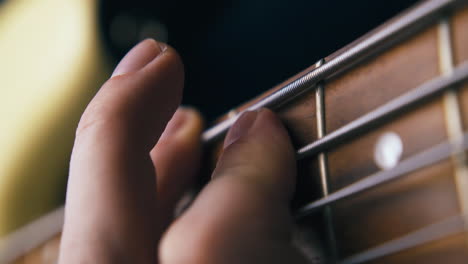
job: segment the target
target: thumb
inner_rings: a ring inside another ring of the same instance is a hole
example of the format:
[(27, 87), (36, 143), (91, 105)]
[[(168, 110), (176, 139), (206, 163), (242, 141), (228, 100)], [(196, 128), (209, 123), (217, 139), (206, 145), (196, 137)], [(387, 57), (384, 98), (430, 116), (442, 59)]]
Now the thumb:
[(305, 263), (304, 258), (291, 246), (292, 220), (289, 209), (289, 202), (294, 189), (296, 172), (294, 154), (288, 135), (280, 122), (270, 110), (262, 110), (258, 112), (246, 112), (233, 126), (226, 137), (224, 151), (213, 174), (213, 179), (204, 189), (188, 210), (169, 230), (162, 242), (160, 249), (161, 263)]

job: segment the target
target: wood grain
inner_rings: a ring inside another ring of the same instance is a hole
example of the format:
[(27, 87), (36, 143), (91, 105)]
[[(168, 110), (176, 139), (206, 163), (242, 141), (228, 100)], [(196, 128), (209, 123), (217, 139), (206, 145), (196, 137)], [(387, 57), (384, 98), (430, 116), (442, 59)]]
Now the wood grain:
[(457, 65), (464, 61), (468, 60), (468, 8), (465, 8), (453, 16), (452, 23), (453, 46), (454, 56), (454, 60)]
[(294, 146), (297, 149), (304, 146), (317, 139), (317, 126), (316, 113), (315, 90), (308, 92), (293, 102), (283, 106), (277, 110), (279, 116), (282, 120), (290, 135)]
[(438, 75), (437, 38), (435, 27), (431, 27), (418, 35), (410, 39), (406, 42), (393, 48), (355, 68), (327, 81), (325, 92), (326, 122), (327, 132), (331, 132), (409, 90), (414, 88)]
[[(454, 63), (458, 65), (464, 62), (468, 61), (468, 8), (465, 9), (455, 14), (452, 20), (453, 48)], [(459, 88), (459, 98), (464, 129), (468, 131), (468, 82), (464, 86), (463, 84), (460, 90)]]
[[(332, 205), (332, 212), (340, 259), (396, 238), (459, 213), (459, 208), (454, 181), (452, 161), (445, 161), (407, 175), (396, 181), (367, 191)], [(439, 75), (439, 61), (437, 49), (437, 26), (432, 26), (400, 44), (326, 81), (325, 90), (326, 131), (331, 132), (396, 97)], [(331, 190), (337, 190), (380, 170), (373, 160), (375, 143), (384, 132), (394, 132), (401, 138), (403, 145), (402, 160), (447, 139), (443, 109), (441, 98), (436, 98), (411, 109), (374, 129), (328, 151)], [(460, 234), (376, 260), (371, 263), (467, 263), (468, 255), (466, 243), (467, 234)], [(310, 91), (294, 101), (284, 105), (276, 110), (290, 133), (295, 149), (317, 140), (316, 105), (314, 91)], [(314, 263), (324, 263), (326, 258), (325, 225), (321, 211), (297, 221), (300, 247), (309, 252)], [(320, 178), (316, 156), (299, 161), (297, 189), (293, 204), (296, 208), (321, 197)], [(468, 59), (468, 8), (456, 12), (452, 21), (454, 60), (457, 65)], [(46, 263), (56, 263), (60, 235), (18, 260), (13, 264)], [(204, 168), (201, 184), (207, 182), (222, 150), (222, 138), (206, 147)], [(241, 111), (277, 90), (290, 81), (314, 69), (314, 65), (254, 99), (236, 108), (233, 113)], [(459, 91), (465, 130), (468, 129), (468, 83)], [(225, 120), (230, 115), (225, 115), (218, 120)]]
[(395, 133), (400, 137), (403, 145), (403, 150), (401, 159), (404, 159), (444, 141), (447, 137), (445, 126), (443, 107), (441, 100), (439, 98), (418, 107), (412, 111), (403, 113), (398, 117), (390, 121), (390, 123), (384, 125), (344, 144), (329, 152), (330, 182), (330, 187), (332, 191), (342, 188), (360, 179), (380, 170), (374, 160), (375, 147), (380, 137), (386, 133), (390, 132)]
[(398, 180), (373, 189), (346, 200), (340, 201), (333, 206), (333, 213), (340, 256), (345, 257), (394, 239), (421, 228), (427, 225), (436, 223), (459, 213), (458, 200), (454, 183), (452, 164), (450, 160), (408, 175)]
[(463, 129), (466, 131), (468, 131), (468, 81), (466, 84), (462, 85), (460, 89), (458, 90), (460, 106), (461, 110), (461, 114), (463, 125)]
[(420, 246), (413, 249), (403, 251), (399, 253), (381, 258), (368, 263), (371, 264), (392, 264), (396, 263), (401, 264), (412, 264), (416, 263), (435, 264), (445, 263), (448, 264), (467, 264), (468, 252), (466, 245), (466, 241), (468, 238), (467, 232), (462, 234), (453, 235), (443, 239), (437, 240), (426, 245)]

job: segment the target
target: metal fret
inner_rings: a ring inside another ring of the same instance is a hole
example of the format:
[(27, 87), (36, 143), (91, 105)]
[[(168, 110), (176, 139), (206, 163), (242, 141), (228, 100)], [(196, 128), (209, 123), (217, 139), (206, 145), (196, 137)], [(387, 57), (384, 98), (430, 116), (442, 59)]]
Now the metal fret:
[[(340, 54), (320, 67), (313, 70), (307, 73), (286, 85), (276, 92), (249, 107), (246, 111), (257, 110), (262, 107), (275, 108), (295, 98), (305, 92), (313, 88), (317, 83), (341, 72), (379, 53), (397, 43), (401, 40), (420, 30), (425, 26), (433, 22), (441, 12), (453, 7), (460, 3), (466, 3), (466, 0), (430, 0), (424, 2), (410, 10), (398, 19), (389, 24), (380, 30), (349, 49)], [(224, 135), (242, 112), (236, 116), (221, 122), (205, 131), (202, 135), (203, 142), (208, 143)]]
[(298, 150), (297, 155), (297, 159), (302, 159), (309, 156), (312, 156), (331, 148), (347, 139), (383, 122), (397, 114), (401, 113), (405, 110), (441, 93), (442, 92), (468, 79), (468, 62), (466, 62), (454, 69), (453, 73), (449, 76), (442, 76), (429, 81), (414, 89), (394, 99), (370, 112), (330, 133), (310, 144)]
[[(295, 217), (297, 218), (301, 218), (337, 201), (344, 199), (380, 185), (397, 179), (407, 174), (415, 171), (435, 164), (441, 161), (451, 157), (452, 153), (459, 151), (459, 147), (455, 146), (449, 142), (445, 142), (412, 156), (402, 161), (395, 167), (391, 169), (378, 172), (367, 177), (337, 191), (332, 193), (327, 196), (312, 202), (297, 211)], [(462, 145), (464, 151), (468, 146), (468, 134), (464, 134)]]
[[(450, 89), (445, 93), (443, 98), (447, 133), (450, 141), (456, 146), (460, 146), (461, 142), (463, 139), (463, 128), (459, 102), (458, 99), (458, 92), (454, 89)], [(454, 63), (453, 62), (452, 39), (449, 20), (447, 18), (443, 18), (439, 24), (438, 31), (438, 45), (440, 69), (441, 73), (445, 75), (451, 75), (453, 72)], [(453, 155), (452, 159), (455, 166), (455, 181), (459, 203), (462, 214), (468, 214), (468, 171), (465, 152), (459, 150), (457, 155)], [(468, 228), (468, 222), (465, 221), (465, 227)]]
[[(325, 123), (325, 117), (324, 94), (324, 87), (323, 83), (319, 83), (316, 87), (315, 95), (316, 103), (316, 111), (317, 131), (317, 135), (319, 139), (325, 136), (326, 132)], [(318, 155), (319, 162), (319, 166), (321, 182), (322, 195), (327, 197), (328, 193), (328, 175), (327, 160), (326, 153), (323, 152)], [(318, 62), (320, 67), (324, 60), (323, 59)]]
[[(318, 138), (322, 138), (326, 134), (325, 119), (324, 91), (324, 83), (318, 83), (315, 90), (316, 112), (317, 134)], [(338, 252), (336, 240), (335, 232), (333, 224), (333, 219), (332, 212), (330, 207), (326, 207), (323, 213), (325, 223), (326, 227), (326, 235), (328, 247), (330, 250), (330, 262), (335, 263), (338, 258)], [(318, 155), (319, 172), (320, 174), (321, 189), (323, 197), (328, 196), (329, 192), (328, 182), (329, 180), (329, 176), (327, 158), (327, 152), (323, 152)], [(324, 62), (323, 58), (316, 63), (316, 67), (320, 67)]]
[(338, 264), (354, 264), (367, 262), (373, 260), (396, 253), (419, 246), (448, 237), (448, 236), (460, 233), (466, 231), (464, 228), (464, 223), (467, 219), (467, 215), (460, 215), (451, 217), (438, 223), (427, 226), (401, 237), (365, 251), (345, 259)]

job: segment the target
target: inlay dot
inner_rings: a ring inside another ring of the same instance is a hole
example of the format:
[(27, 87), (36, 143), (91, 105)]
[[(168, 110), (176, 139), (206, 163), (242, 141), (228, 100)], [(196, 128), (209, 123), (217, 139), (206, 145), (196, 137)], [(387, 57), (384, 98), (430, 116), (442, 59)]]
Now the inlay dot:
[(390, 169), (396, 166), (400, 159), (403, 152), (403, 144), (401, 138), (396, 133), (392, 132), (386, 132), (378, 138), (374, 151), (374, 160), (377, 166), (384, 170)]

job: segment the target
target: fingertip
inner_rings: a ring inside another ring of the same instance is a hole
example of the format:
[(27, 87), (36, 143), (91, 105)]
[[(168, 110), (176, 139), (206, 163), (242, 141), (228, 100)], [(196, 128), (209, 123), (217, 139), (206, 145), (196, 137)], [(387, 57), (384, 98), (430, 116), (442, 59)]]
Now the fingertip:
[(265, 109), (259, 109), (255, 115), (253, 112), (248, 112), (241, 116), (229, 131), (227, 137), (225, 147), (213, 173), (213, 178), (225, 176), (235, 177), (240, 179), (243, 178), (258, 184), (257, 188), (267, 190), (268, 193), (286, 200), (291, 198), (294, 190), (296, 173), (296, 164), (294, 151), (288, 133), (277, 116), (271, 110)]
[(269, 144), (276, 148), (276, 154), (280, 155), (280, 156), (285, 158), (284, 161), (291, 163), (288, 167), (295, 167), (295, 155), (293, 146), (291, 142), (291, 139), (285, 127), (279, 117), (271, 110), (266, 108), (259, 109), (259, 116), (254, 128), (258, 135), (264, 134), (263, 138), (267, 139), (270, 142), (264, 144)]
[(184, 80), (184, 74), (185, 74), (183, 62), (178, 52), (174, 48), (167, 44), (160, 42), (156, 42), (161, 52), (145, 65), (145, 67), (140, 71), (145, 72), (153, 72), (155, 69), (162, 70), (168, 75), (180, 80)]
[(262, 108), (255, 111), (246, 111), (240, 116), (229, 130), (224, 141), (224, 148), (226, 149), (230, 145), (241, 139), (244, 139), (248, 137), (258, 137), (258, 140), (267, 140), (272, 142), (279, 143), (286, 149), (291, 150), (292, 147), (289, 136), (281, 121), (274, 112), (266, 108)]
[(201, 115), (196, 109), (189, 107), (184, 106), (180, 106), (175, 113), (167, 125), (162, 135), (161, 136), (160, 140), (172, 140), (176, 139), (181, 140), (198, 139), (200, 135), (204, 125), (203, 119)]
[(259, 117), (256, 123), (257, 128), (255, 129), (262, 130), (267, 132), (271, 132), (270, 136), (277, 138), (281, 143), (285, 143), (284, 146), (289, 149), (292, 149), (292, 145), (290, 143), (290, 138), (288, 133), (285, 127), (277, 115), (271, 110), (267, 108), (261, 108), (259, 111)]
[(151, 39), (147, 39), (138, 44), (128, 53), (117, 67), (112, 77), (104, 84), (88, 106), (81, 119), (77, 131), (77, 135), (84, 135), (83, 131), (92, 131), (92, 134), (111, 135), (118, 140), (127, 142), (132, 138), (132, 145), (140, 148), (146, 152), (153, 148), (171, 117), (174, 113), (181, 101), (184, 81), (183, 65), (179, 56), (176, 51), (167, 45)]
[[(248, 112), (239, 118), (228, 133), (224, 150), (213, 174), (213, 180), (208, 183), (183, 215), (175, 222), (164, 236), (159, 250), (161, 258), (167, 262), (184, 263), (188, 260), (198, 263), (219, 263), (229, 255), (232, 263), (243, 263), (248, 259), (268, 259), (272, 252), (263, 250), (273, 245), (285, 245), (290, 242), (291, 228), (291, 217), (289, 209), (289, 201), (294, 190), (295, 166), (294, 156), (291, 144), (285, 129), (274, 113), (269, 110), (263, 110), (252, 112)], [(254, 255), (248, 255), (252, 248), (256, 248)], [(174, 252), (173, 245), (177, 245), (180, 250)], [(192, 233), (190, 237), (185, 236), (188, 232)], [(240, 256), (238, 252), (245, 252)], [(258, 261), (254, 263), (264, 263)]]
[(128, 52), (122, 59), (116, 67), (110, 78), (118, 76), (123, 75), (130, 72), (137, 71), (142, 68), (150, 62), (161, 53), (165, 51), (164, 50), (159, 43), (153, 39), (145, 39), (139, 43)]

